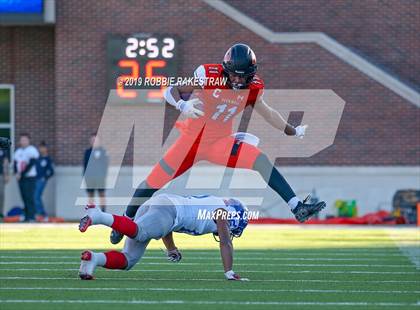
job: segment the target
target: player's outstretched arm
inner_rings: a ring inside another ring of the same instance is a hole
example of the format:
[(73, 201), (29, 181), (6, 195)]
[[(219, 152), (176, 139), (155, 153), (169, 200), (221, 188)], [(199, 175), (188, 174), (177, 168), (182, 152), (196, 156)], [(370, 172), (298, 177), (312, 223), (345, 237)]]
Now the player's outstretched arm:
[(294, 127), (285, 120), (280, 113), (271, 107), (261, 98), (255, 103), (255, 110), (272, 126), (282, 131), (287, 135), (292, 136), (296, 136), (300, 138), (304, 136), (307, 125)]
[(162, 236), (162, 240), (168, 252), (169, 251), (176, 249), (176, 245), (175, 245), (172, 232), (167, 235), (163, 237)]
[[(232, 270), (233, 262), (233, 247), (232, 242), (230, 236), (230, 232), (227, 220), (227, 213), (224, 209), (216, 220), (217, 229), (220, 242), (220, 251), (225, 273)], [(218, 209), (221, 210), (223, 209)]]
[(174, 242), (173, 236), (172, 232), (167, 235), (161, 238), (166, 248), (166, 255), (168, 260), (172, 262), (178, 262), (182, 259), (182, 255), (181, 253), (176, 246)]
[(242, 278), (232, 270), (233, 264), (233, 248), (229, 226), (227, 219), (227, 211), (223, 209), (218, 209), (214, 212), (216, 212), (216, 218), (217, 232), (219, 237), (220, 243), (220, 251), (225, 273), (225, 277), (229, 280), (243, 280), (247, 281), (248, 279)]

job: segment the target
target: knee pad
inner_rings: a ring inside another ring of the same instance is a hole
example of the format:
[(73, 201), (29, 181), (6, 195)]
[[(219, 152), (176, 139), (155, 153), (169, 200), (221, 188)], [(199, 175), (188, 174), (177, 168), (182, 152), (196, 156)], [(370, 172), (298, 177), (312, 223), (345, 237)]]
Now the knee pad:
[(247, 143), (256, 147), (259, 145), (260, 139), (256, 136), (252, 134), (245, 132), (238, 132), (231, 135), (231, 136), (235, 138), (236, 141)]

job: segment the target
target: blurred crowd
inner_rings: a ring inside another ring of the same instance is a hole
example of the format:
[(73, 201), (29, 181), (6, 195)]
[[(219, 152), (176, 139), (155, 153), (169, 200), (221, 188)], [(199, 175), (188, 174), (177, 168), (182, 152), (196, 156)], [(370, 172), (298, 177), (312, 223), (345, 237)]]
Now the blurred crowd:
[(30, 134), (22, 133), (19, 138), (19, 145), (12, 156), (5, 150), (0, 151), (0, 159), (2, 163), (0, 186), (0, 211), (4, 213), (4, 197), (5, 185), (10, 181), (9, 166), (9, 157), (13, 162), (13, 173), (16, 178), (23, 204), (23, 220), (27, 222), (42, 221), (48, 221), (48, 216), (44, 206), (42, 197), (48, 181), (54, 174), (54, 167), (52, 158), (48, 155), (48, 147), (44, 140), (37, 147), (31, 144)]
[[(0, 214), (2, 218), (5, 211), (5, 186), (11, 180), (10, 163), (11, 160), (13, 164), (13, 174), (17, 181), (23, 206), (22, 222), (48, 222), (49, 218), (44, 205), (43, 198), (43, 194), (50, 178), (54, 176), (54, 162), (49, 154), (47, 142), (42, 141), (36, 146), (31, 143), (31, 136), (27, 133), (22, 133), (19, 137), (18, 145), (13, 154), (9, 154), (9, 150), (0, 149)], [(100, 140), (94, 132), (90, 137), (90, 147), (85, 150), (83, 161), (83, 173), (90, 205), (94, 203), (95, 193), (99, 195), (99, 203), (104, 211), (106, 203), (105, 198), (106, 178), (108, 169), (109, 159), (106, 151), (100, 144)], [(17, 210), (22, 210), (18, 206)]]

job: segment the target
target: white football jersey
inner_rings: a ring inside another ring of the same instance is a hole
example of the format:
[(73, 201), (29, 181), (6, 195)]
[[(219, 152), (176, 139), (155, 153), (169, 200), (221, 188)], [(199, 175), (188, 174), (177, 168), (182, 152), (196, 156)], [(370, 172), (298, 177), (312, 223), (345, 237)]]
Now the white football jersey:
[(217, 232), (217, 227), (215, 222), (211, 216), (215, 210), (222, 208), (229, 212), (235, 212), (235, 208), (226, 206), (223, 198), (208, 195), (190, 196), (185, 196), (166, 194), (167, 198), (170, 199), (175, 206), (177, 211), (177, 215), (172, 230), (176, 232), (184, 233), (192, 235), (200, 235)]
[[(17, 172), (20, 173), (25, 170), (26, 167), (29, 163), (31, 159), (38, 159), (39, 157), (39, 152), (34, 146), (30, 145), (25, 148), (20, 147), (16, 150), (14, 154), (14, 161), (16, 161), (16, 164)], [(34, 164), (26, 174), (25, 176), (28, 177), (36, 177), (37, 174), (35, 165)]]

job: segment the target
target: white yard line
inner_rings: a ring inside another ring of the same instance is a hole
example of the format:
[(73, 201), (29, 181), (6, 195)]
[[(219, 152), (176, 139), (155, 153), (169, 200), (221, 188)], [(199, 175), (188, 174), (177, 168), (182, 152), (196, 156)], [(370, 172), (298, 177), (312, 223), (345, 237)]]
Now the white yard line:
[(420, 230), (416, 233), (418, 233), (419, 241), (417, 242), (417, 246), (413, 245), (413, 242), (404, 240), (404, 236), (401, 236), (399, 232), (397, 231), (393, 231), (389, 232), (389, 235), (391, 239), (395, 242), (395, 244), (402, 254), (409, 259), (412, 264), (418, 269), (420, 270)]
[[(282, 267), (280, 266), (291, 267), (337, 267), (342, 268), (353, 267), (384, 268), (403, 268), (412, 269), (416, 267), (411, 264), (349, 264), (345, 264), (347, 265), (339, 264), (295, 264), (283, 263), (264, 263), (263, 266), (275, 266)], [(160, 266), (162, 265), (167, 266), (173, 263), (167, 261), (166, 259), (162, 258), (162, 262), (145, 262), (141, 261), (138, 265), (155, 265)], [(176, 264), (178, 265), (187, 266), (202, 266), (202, 263), (184, 262), (182, 261)], [(235, 263), (235, 266), (261, 266), (261, 263)], [(220, 262), (214, 263), (206, 263), (206, 266), (220, 266)], [(73, 262), (75, 265), (79, 263), (79, 260)], [(55, 265), (54, 262), (47, 262), (53, 265)], [(31, 264), (30, 262), (26, 263), (25, 261), (25, 265)], [(8, 265), (10, 264), (6, 263), (2, 265)], [(34, 268), (33, 270), (38, 270), (38, 268)], [(6, 270), (4, 269), (0, 268), (0, 270)], [(67, 261), (66, 264), (70, 264)], [(235, 260), (240, 260), (239, 258)], [(0, 261), (0, 266), (2, 264)]]
[[(358, 225), (345, 225), (339, 224), (335, 225), (331, 224), (320, 225), (292, 224), (286, 224), (282, 225), (276, 224), (249, 224), (248, 227), (252, 227), (252, 229), (263, 230), (276, 229), (283, 232), (287, 232), (291, 230), (297, 233), (303, 234), (309, 231), (329, 231), (333, 230), (348, 231), (365, 231), (367, 235), (372, 231), (374, 235), (378, 232), (394, 230), (408, 231), (412, 231), (416, 228), (403, 226), (398, 226)], [(10, 229), (15, 230), (32, 229), (30, 228), (44, 229), (46, 230), (59, 228), (60, 230), (67, 229), (73, 230), (78, 228), (79, 221), (75, 222), (54, 223), (0, 223), (0, 228), (5, 230)]]
[(279, 305), (302, 306), (355, 306), (368, 307), (366, 306), (401, 307), (418, 306), (420, 303), (385, 302), (293, 302), (271, 301), (264, 302), (252, 301), (239, 301), (241, 300), (233, 301), (225, 301), (221, 300), (217, 301), (209, 301), (203, 300), (199, 301), (179, 300), (73, 300), (35, 299), (2, 299), (0, 303), (47, 303), (64, 304), (68, 303), (87, 304), (184, 304), (207, 305)]
[(0, 265), (75, 265), (78, 263), (74, 262), (47, 262), (43, 261), (41, 262), (35, 261), (37, 262), (23, 261), (17, 261), (13, 262), (0, 262)]
[[(265, 252), (254, 252), (256, 251), (238, 249), (234, 251), (238, 255), (250, 256), (271, 255), (281, 256), (285, 255), (289, 256), (291, 255), (306, 256), (372, 256), (377, 257), (384, 256), (388, 257), (389, 256), (401, 256), (400, 252), (393, 250), (389, 252), (385, 252), (353, 251), (343, 251), (343, 250), (336, 252), (325, 251), (325, 252), (310, 251), (304, 252), (300, 252), (300, 250), (281, 250), (275, 251), (269, 250)], [(189, 254), (207, 255), (212, 254), (214, 255), (215, 251), (203, 252), (191, 250), (188, 249), (184, 251)], [(157, 251), (155, 250), (149, 250), (152, 251)]]
[[(313, 248), (309, 249), (301, 248), (262, 248), (252, 249), (254, 248), (247, 249), (247, 248), (237, 250), (242, 252), (259, 253), (265, 254), (267, 252), (273, 253), (294, 252), (319, 253), (329, 252), (338, 253), (345, 253), (349, 252), (354, 253), (380, 253), (385, 254), (389, 252), (393, 252), (398, 253), (398, 249), (391, 246), (386, 248), (382, 247), (374, 247), (354, 248), (350, 247), (346, 248)], [(27, 251), (43, 253), (53, 253), (57, 250), (47, 249), (12, 249), (8, 250), (3, 248), (3, 251), (19, 253), (26, 253)], [(200, 248), (194, 249), (190, 248), (185, 251), (200, 253), (207, 253), (213, 251), (210, 249), (204, 249)], [(71, 252), (78, 249), (62, 249), (58, 251)], [(159, 249), (155, 248), (150, 251), (160, 251)]]
[[(127, 288), (115, 287), (98, 287), (94, 288), (90, 287), (0, 287), (0, 290), (11, 291), (17, 290), (28, 291), (48, 290), (69, 291), (174, 291), (197, 292), (226, 292), (225, 288), (221, 289), (215, 288), (165, 288), (161, 287), (151, 288), (135, 288), (131, 287)], [(284, 292), (307, 293), (368, 293), (387, 294), (391, 293), (398, 294), (420, 294), (420, 291), (384, 290), (333, 290), (311, 289), (241, 289), (229, 288), (228, 292)]]
[[(241, 273), (253, 273), (270, 274), (274, 273), (279, 274), (339, 274), (378, 274), (413, 275), (418, 274), (420, 277), (420, 272), (412, 271), (414, 272), (404, 272), (400, 271), (396, 272), (388, 271), (368, 271), (348, 270), (344, 271), (312, 270), (260, 270), (262, 271), (254, 270), (242, 270)], [(35, 269), (29, 268), (15, 268), (11, 269), (0, 269), (6, 271), (75, 271), (79, 269), (73, 268), (39, 268)], [(195, 270), (187, 269), (137, 269), (139, 270), (133, 269), (135, 270), (130, 270), (130, 273), (137, 272), (145, 273), (164, 272), (190, 272)], [(223, 270), (200, 270), (201, 273), (221, 273)], [(111, 270), (111, 272), (120, 272), (120, 270)]]
[[(313, 279), (267, 279), (263, 280), (259, 279), (252, 279), (251, 282), (299, 282), (330, 283), (400, 283), (407, 283), (420, 284), (420, 280), (416, 281), (417, 280), (367, 280), (361, 279), (360, 281), (356, 280), (335, 280)], [(227, 281), (223, 278), (166, 278), (139, 278), (131, 277), (127, 278), (117, 277), (101, 277), (97, 280), (110, 281), (172, 281), (197, 281), (210, 282), (214, 281), (218, 282), (220, 281), (224, 282)], [(0, 276), (0, 280), (48, 280), (46, 281), (55, 280), (75, 280), (80, 281), (80, 278), (76, 277), (35, 277), (5, 276)]]
[[(340, 250), (337, 252), (314, 252), (310, 251), (306, 252), (299, 252), (299, 250), (280, 250), (277, 252), (273, 251), (261, 252), (255, 252), (251, 250), (242, 250), (238, 249), (240, 250), (235, 250), (235, 254), (239, 256), (258, 256), (265, 255), (288, 256), (292, 255), (305, 256), (351, 256), (349, 257), (358, 256), (388, 257), (398, 257), (403, 256), (398, 249), (393, 250), (388, 252), (374, 252), (348, 251)], [(26, 253), (35, 254), (37, 253), (46, 255), (47, 254), (52, 254), (56, 257), (68, 258), (74, 256), (63, 255), (65, 256), (58, 256), (54, 255), (62, 250), (48, 251), (35, 251), (29, 250), (25, 251), (5, 250), (0, 250), (0, 252), (7, 252), (1, 254), (7, 254), (0, 257), (10, 257), (17, 256), (14, 254), (21, 254), (20, 257), (29, 257), (21, 255)], [(183, 251), (190, 255), (197, 255), (214, 256), (216, 255), (215, 251), (204, 252), (200, 252), (188, 249)], [(154, 249), (147, 252), (157, 252), (158, 250)], [(75, 249), (74, 251), (83, 251)], [(38, 255), (33, 257), (39, 257)], [(65, 250), (66, 252), (69, 250)], [(50, 256), (46, 256), (47, 258)]]
[[(375, 261), (387, 261), (391, 259), (369, 258), (337, 258), (315, 257), (275, 257), (271, 258), (263, 257), (237, 257), (238, 260), (247, 261), (247, 260), (256, 261), (319, 261)], [(76, 255), (74, 256), (56, 256), (58, 257), (50, 256), (0, 256), (0, 259), (63, 259), (76, 259), (79, 257)], [(198, 260), (215, 260), (220, 258), (220, 256), (191, 256), (191, 259)], [(146, 260), (160, 259), (164, 258), (163, 254), (162, 256), (146, 256), (141, 259)], [(405, 256), (400, 255), (401, 258), (405, 259)], [(0, 261), (0, 265), (5, 262)]]

